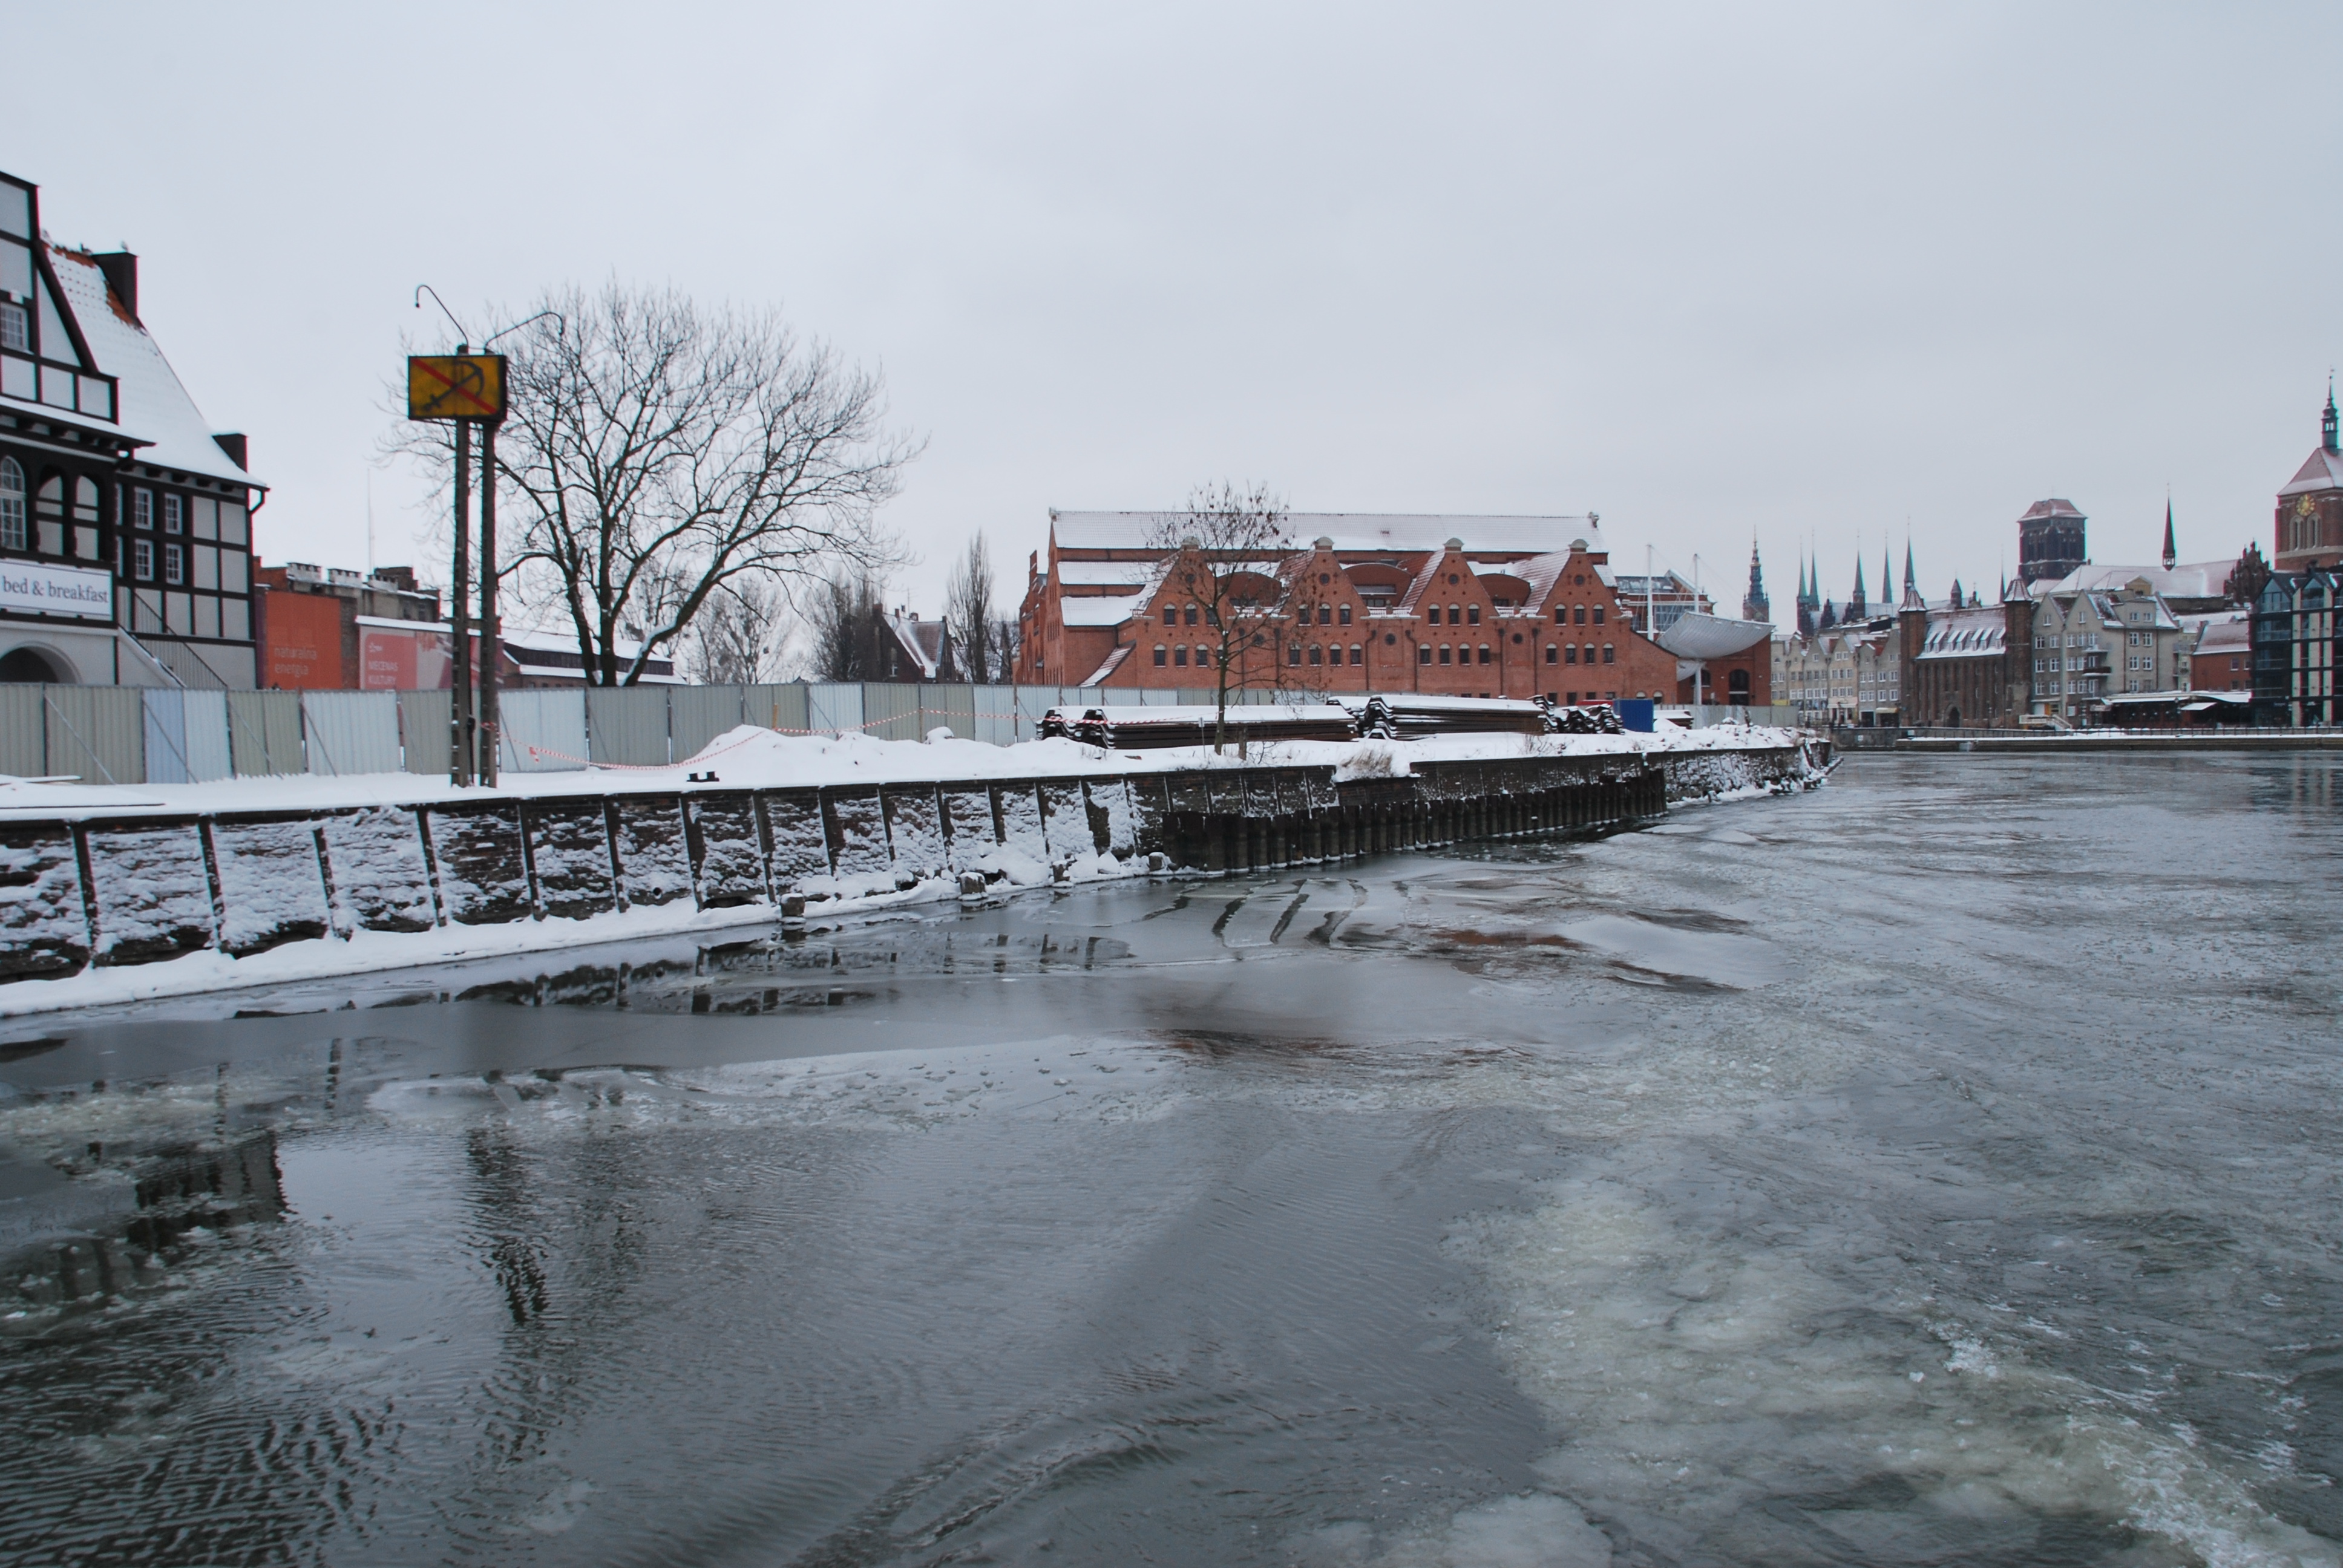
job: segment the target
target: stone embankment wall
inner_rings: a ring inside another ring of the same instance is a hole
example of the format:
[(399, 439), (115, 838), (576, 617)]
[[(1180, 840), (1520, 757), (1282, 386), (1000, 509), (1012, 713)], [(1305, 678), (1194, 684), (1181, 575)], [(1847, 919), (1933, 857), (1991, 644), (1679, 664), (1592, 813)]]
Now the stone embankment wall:
[(1346, 859), (1400, 849), (1594, 828), (1662, 811), (1668, 802), (1757, 788), (1790, 789), (1815, 777), (1809, 758), (1794, 747), (1418, 764), (1411, 774), (1337, 781), (1332, 768), (1253, 768), (1035, 779), (749, 790), (710, 786), (672, 791), (180, 817), (148, 815), (0, 823), (0, 985), (69, 976), (89, 968), (154, 963), (211, 949), (239, 958), (295, 942), (527, 921), (557, 921), (687, 900), (699, 909), (815, 904), (915, 887), (931, 879), (1067, 867), (1081, 859), (1163, 856), (1162, 867), (1220, 873)]

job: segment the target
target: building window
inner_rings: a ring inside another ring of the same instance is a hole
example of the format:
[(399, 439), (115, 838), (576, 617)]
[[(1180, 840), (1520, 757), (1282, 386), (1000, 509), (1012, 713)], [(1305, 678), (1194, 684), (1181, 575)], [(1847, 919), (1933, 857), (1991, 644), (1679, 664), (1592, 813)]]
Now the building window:
[(1559, 650), (1556, 645), (1547, 645), (1545, 649), (1546, 662), (1550, 665), (1557, 664), (1559, 660)]
[(1481, 622), (1481, 606), (1474, 604), (1467, 608), (1467, 619), (1469, 624), (1478, 626)]
[(27, 548), (26, 483), (23, 469), (13, 458), (0, 457), (0, 548), (21, 551)]
[(1185, 668), (1188, 663), (1188, 648), (1183, 645), (1173, 648), (1173, 661), (1176, 667)]
[(1322, 626), (1332, 624), (1332, 606), (1322, 603), (1317, 609), (1317, 623)]
[(133, 497), (133, 511), (135, 526), (138, 528), (151, 530), (154, 527), (154, 497), (152, 492), (144, 488), (135, 490)]
[(1615, 662), (1614, 654), (1614, 648), (1613, 645), (1603, 645), (1603, 663), (1609, 664)]
[(1438, 651), (1438, 663), (1443, 666), (1450, 665), (1452, 661), (1452, 648), (1448, 645), (1442, 645)]
[(185, 580), (185, 568), (184, 547), (176, 543), (165, 545), (164, 560), (164, 580), (169, 584), (182, 584)]
[(1163, 625), (1168, 628), (1178, 625), (1178, 611), (1176, 607), (1165, 606), (1163, 612)]
[(1568, 623), (1568, 611), (1567, 607), (1558, 606), (1554, 608), (1554, 624), (1561, 625)]
[(1168, 662), (1168, 648), (1162, 645), (1157, 645), (1153, 650), (1153, 665), (1158, 668), (1165, 668)]
[(1363, 649), (1361, 645), (1351, 645), (1349, 652), (1349, 663), (1354, 667), (1363, 665)]
[(1184, 608), (1185, 625), (1193, 626), (1198, 623), (1199, 615), (1198, 607), (1192, 603)]
[(184, 532), (184, 502), (182, 498), (175, 495), (166, 495), (163, 498), (163, 520), (164, 531), (168, 534), (179, 534)]
[(1566, 645), (1564, 649), (1565, 664), (1574, 665), (1578, 663), (1578, 648), (1576, 645)]
[(1418, 645), (1419, 665), (1429, 665), (1432, 661), (1432, 650), (1430, 645)]
[(1347, 626), (1353, 624), (1353, 607), (1347, 602), (1339, 607), (1338, 615), (1338, 624)]
[(1492, 652), (1490, 645), (1479, 645), (1478, 651), (1478, 662), (1483, 665), (1486, 665), (1492, 662)]
[(1313, 666), (1322, 665), (1323, 661), (1322, 653), (1322, 647), (1319, 645), (1312, 645), (1309, 649), (1309, 663)]
[(1450, 605), (1447, 611), (1447, 623), (1452, 626), (1461, 624), (1462, 606)]
[(13, 303), (0, 304), (0, 347), (29, 353), (28, 315), (24, 307)]
[(1593, 614), (1593, 624), (1599, 626), (1604, 624), (1604, 609), (1603, 606), (1598, 605), (1594, 608)]
[(1206, 668), (1211, 661), (1212, 652), (1207, 646), (1198, 645), (1194, 651), (1194, 665), (1198, 668)]
[(1574, 615), (1575, 624), (1584, 625), (1587, 623), (1587, 607), (1582, 604), (1574, 607)]
[(133, 547), (133, 565), (135, 577), (140, 580), (152, 580), (154, 574), (154, 542), (146, 539), (136, 539)]

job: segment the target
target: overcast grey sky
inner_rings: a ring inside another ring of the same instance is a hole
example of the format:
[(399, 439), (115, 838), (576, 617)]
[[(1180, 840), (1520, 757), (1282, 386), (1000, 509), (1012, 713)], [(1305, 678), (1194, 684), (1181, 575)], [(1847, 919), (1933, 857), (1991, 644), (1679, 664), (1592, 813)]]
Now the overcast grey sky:
[[(53, 238), (142, 254), (142, 314), (213, 423), (250, 433), (255, 469), (276, 487), (258, 529), (265, 556), (359, 566), (382, 390), (427, 280), (461, 309), (562, 280), (669, 282), (703, 299), (767, 304), (887, 374), (896, 418), (930, 438), (890, 518), (924, 557), (898, 591), (931, 608), (950, 555), (981, 527), (1009, 583), (1045, 538), (1047, 508), (1168, 507), (1211, 477), (1265, 479), (1302, 509), (1599, 513), (1623, 565), (1659, 557), (1737, 591), (1755, 529), (1783, 619), (1802, 539), (1816, 539), (1832, 594), (1909, 530), (1929, 593), (2015, 567), (2015, 518), (2044, 495), (2076, 501), (2099, 562), (2153, 558), (2169, 484), (2185, 559), (2226, 557), (2268, 533), (2273, 495), (2310, 449), (2335, 361), (2338, 6), (1211, 6), (601, 5), (59, 5), (15, 16), (5, 169), (39, 183)], [(427, 522), (411, 477), (376, 473), (377, 562), (407, 561)]]

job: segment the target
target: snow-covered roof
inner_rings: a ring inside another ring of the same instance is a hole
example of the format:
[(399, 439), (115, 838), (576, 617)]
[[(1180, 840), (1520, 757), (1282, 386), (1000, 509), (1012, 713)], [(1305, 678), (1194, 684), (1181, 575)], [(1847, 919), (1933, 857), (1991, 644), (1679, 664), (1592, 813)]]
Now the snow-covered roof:
[(1142, 593), (1125, 596), (1067, 596), (1061, 600), (1063, 624), (1070, 627), (1111, 628), (1121, 625), (1141, 608), (1147, 596)]
[(1997, 657), (2005, 651), (2007, 624), (1999, 605), (1931, 615), (1919, 658), (1960, 658)]
[(1135, 560), (1062, 560), (1059, 563), (1058, 578), (1064, 586), (1124, 586), (1136, 588), (1146, 584), (1156, 568), (1155, 558)]
[(47, 251), (64, 296), (100, 370), (118, 379), (118, 420), (125, 432), (147, 444), (136, 454), (136, 461), (159, 468), (189, 473), (245, 486), (261, 483), (229, 457), (213, 437), (213, 427), (204, 417), (148, 331), (133, 320), (111, 296), (102, 271), (92, 258), (81, 253), (50, 246)]
[(1689, 610), (1653, 638), (1662, 647), (1684, 659), (1699, 660), (1722, 658), (1741, 652), (1768, 639), (1773, 632), (1770, 623), (1727, 618)]
[(1084, 688), (1101, 686), (1133, 652), (1133, 645), (1124, 644), (1115, 648), (1097, 669), (1078, 685)]
[(924, 620), (899, 609), (887, 614), (884, 618), (890, 631), (922, 678), (931, 680), (937, 678), (946, 650), (945, 623), (940, 620)]
[[(1532, 554), (1564, 548), (1583, 538), (1593, 551), (1607, 550), (1593, 516), (1515, 516), (1453, 514), (1372, 514), (1294, 512), (1284, 515), (1286, 532), (1298, 546), (1321, 537), (1331, 538), (1337, 552), (1440, 550), (1450, 538), (1461, 538), (1469, 552)], [(1178, 517), (1177, 512), (1053, 510), (1050, 515), (1060, 548), (1147, 549), (1166, 518)]]
[(2323, 445), (2314, 450), (2294, 477), (2278, 494), (2281, 498), (2339, 488), (2343, 488), (2343, 453), (2328, 450)]
[(2189, 621), (2202, 620), (2195, 650), (2197, 656), (2247, 653), (2250, 645), (2250, 618), (2247, 612), (2239, 611), (2223, 615), (2185, 618)]
[(2065, 595), (2126, 590), (2134, 580), (2146, 579), (2150, 591), (2160, 596), (2187, 598), (2221, 598), (2226, 594), (2235, 561), (2182, 563), (2167, 569), (2160, 566), (2098, 565), (2087, 564), (2053, 583), (2037, 579), (2033, 588), (2037, 595)]

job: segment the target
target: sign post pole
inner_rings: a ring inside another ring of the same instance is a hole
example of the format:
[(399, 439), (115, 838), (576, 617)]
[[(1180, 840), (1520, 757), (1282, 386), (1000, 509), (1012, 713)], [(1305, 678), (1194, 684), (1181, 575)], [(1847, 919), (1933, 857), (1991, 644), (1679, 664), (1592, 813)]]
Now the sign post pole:
[(453, 568), (452, 574), (451, 782), (460, 788), (472, 783), (473, 741), (469, 599), (469, 518), (470, 420), (456, 420)]
[[(495, 588), (496, 555), (494, 530), (494, 433), (506, 410), (505, 357), (488, 354), (474, 355), (461, 343), (453, 356), (415, 356), (408, 359), (408, 415), (412, 419), (455, 421), (454, 520), (451, 622), (451, 782), (462, 788), (477, 778), (492, 784), (496, 778), (497, 717), (495, 668), (498, 655)], [(477, 421), (483, 428), (483, 451), (480, 611), (484, 646), (476, 719), (472, 639), (469, 514), (471, 426)]]
[(498, 686), (500, 658), (497, 596), (498, 580), (495, 447), (498, 420), (482, 421), (480, 489), (479, 610), (481, 648), (478, 730), (479, 742), (478, 776), (481, 783), (493, 788), (498, 780), (499, 736)]

